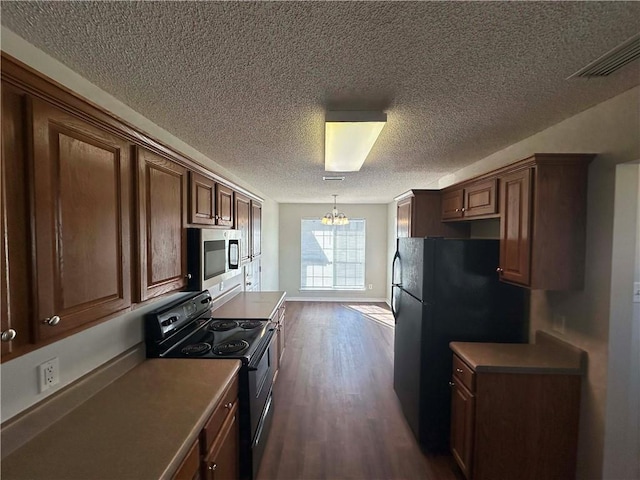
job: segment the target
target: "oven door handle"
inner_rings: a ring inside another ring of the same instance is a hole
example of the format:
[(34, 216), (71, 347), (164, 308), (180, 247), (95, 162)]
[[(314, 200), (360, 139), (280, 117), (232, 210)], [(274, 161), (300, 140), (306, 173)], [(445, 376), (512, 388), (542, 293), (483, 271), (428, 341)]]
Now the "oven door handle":
[(256, 371), (257, 367), (261, 360), (265, 352), (270, 345), (274, 334), (275, 330), (270, 328), (265, 335), (267, 336), (265, 340), (262, 344), (260, 349), (257, 353), (253, 355), (251, 361), (248, 366), (248, 371)]

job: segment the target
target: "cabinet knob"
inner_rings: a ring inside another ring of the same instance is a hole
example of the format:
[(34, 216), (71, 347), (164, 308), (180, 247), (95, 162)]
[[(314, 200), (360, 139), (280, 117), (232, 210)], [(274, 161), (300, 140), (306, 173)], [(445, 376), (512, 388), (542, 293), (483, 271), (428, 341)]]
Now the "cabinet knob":
[(185, 275), (184, 278), (188, 280), (192, 279), (192, 274), (189, 273)]
[(13, 340), (17, 335), (17, 333), (15, 329), (9, 328), (1, 333), (1, 341), (4, 342), (9, 342)]
[(248, 286), (252, 285), (252, 283), (250, 282), (246, 282), (247, 287)]
[(232, 408), (233, 404), (234, 403), (230, 402), (226, 404), (225, 403), (225, 408), (230, 410)]
[(463, 373), (463, 370), (459, 368), (456, 368), (456, 372), (459, 373)]
[(47, 324), (50, 326), (57, 326), (60, 321), (60, 317), (56, 315), (51, 316), (51, 317), (44, 319), (42, 323)]
[(501, 272), (502, 274), (504, 270), (500, 267), (497, 267), (496, 270), (496, 272), (501, 274)]
[(461, 210), (458, 208), (456, 208), (455, 211), (458, 212)]
[(449, 386), (453, 388), (455, 385), (455, 383), (450, 381), (448, 382)]
[(208, 468), (210, 469), (208, 470), (215, 471), (217, 468), (217, 464), (215, 463), (211, 463), (213, 464), (210, 464)]
[(465, 208), (464, 207), (460, 210), (463, 212), (465, 212)]

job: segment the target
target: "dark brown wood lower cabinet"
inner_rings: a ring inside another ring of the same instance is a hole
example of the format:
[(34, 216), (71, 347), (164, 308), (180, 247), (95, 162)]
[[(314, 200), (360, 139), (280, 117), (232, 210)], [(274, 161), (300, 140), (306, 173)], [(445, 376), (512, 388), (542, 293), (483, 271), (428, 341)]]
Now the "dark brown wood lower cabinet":
[(451, 445), (454, 458), (467, 478), (471, 480), (553, 480), (575, 479), (581, 380), (579, 375), (558, 373), (507, 373), (491, 371), (476, 372), (458, 357), (454, 356)]
[(451, 432), (451, 448), (452, 454), (467, 479), (471, 477), (474, 425), (475, 401), (474, 395), (469, 392), (455, 375), (452, 387), (452, 409)]
[(173, 479), (176, 480), (197, 480), (201, 479), (200, 449), (199, 441), (196, 441), (183, 461)]
[(237, 480), (239, 476), (239, 427), (237, 410), (238, 406), (236, 402), (224, 422), (217, 436), (213, 441), (212, 445), (204, 460), (203, 466), (202, 477), (208, 480)]

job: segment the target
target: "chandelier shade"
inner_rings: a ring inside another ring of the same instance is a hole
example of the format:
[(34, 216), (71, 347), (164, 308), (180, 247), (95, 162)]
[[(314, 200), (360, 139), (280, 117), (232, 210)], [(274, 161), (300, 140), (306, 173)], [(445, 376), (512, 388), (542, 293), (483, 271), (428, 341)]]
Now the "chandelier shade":
[(343, 213), (338, 211), (336, 203), (336, 199), (337, 195), (334, 193), (334, 205), (332, 211), (325, 214), (321, 220), (322, 224), (327, 225), (348, 225), (349, 221), (348, 217)]

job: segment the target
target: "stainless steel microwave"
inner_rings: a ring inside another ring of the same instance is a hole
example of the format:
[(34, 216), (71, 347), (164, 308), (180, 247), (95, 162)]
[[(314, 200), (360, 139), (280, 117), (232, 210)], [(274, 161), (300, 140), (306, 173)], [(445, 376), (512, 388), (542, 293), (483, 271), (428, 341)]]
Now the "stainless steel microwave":
[(187, 235), (188, 271), (189, 277), (188, 286), (189, 290), (200, 291), (211, 287), (240, 273), (240, 244), (242, 240), (242, 232), (238, 230), (227, 230), (188, 228)]

